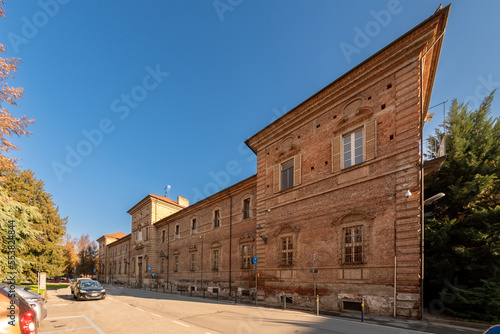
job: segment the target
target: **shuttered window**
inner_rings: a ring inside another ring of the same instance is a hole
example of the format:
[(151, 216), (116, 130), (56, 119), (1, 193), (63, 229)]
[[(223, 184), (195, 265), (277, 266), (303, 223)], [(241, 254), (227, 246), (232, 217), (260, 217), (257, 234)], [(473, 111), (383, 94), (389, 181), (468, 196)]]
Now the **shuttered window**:
[(301, 154), (295, 156), (290, 160), (274, 166), (273, 175), (273, 192), (276, 193), (293, 187), (301, 184)]
[(332, 171), (334, 172), (344, 168), (347, 168), (355, 165), (376, 158), (376, 120), (372, 120), (364, 125), (361, 129), (359, 128), (352, 132), (337, 136), (332, 139)]

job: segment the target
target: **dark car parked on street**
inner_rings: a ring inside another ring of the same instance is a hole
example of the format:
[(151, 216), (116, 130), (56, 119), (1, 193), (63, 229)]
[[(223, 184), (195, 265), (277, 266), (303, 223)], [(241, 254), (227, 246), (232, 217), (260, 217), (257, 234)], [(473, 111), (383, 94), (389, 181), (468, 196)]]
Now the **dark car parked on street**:
[(106, 295), (106, 291), (104, 287), (97, 281), (93, 280), (83, 280), (77, 282), (74, 288), (74, 298), (78, 300), (101, 299), (105, 299)]
[(0, 286), (0, 333), (13, 334), (38, 334), (38, 322), (36, 317), (36, 313), (30, 306), (27, 301), (16, 292), (14, 288), (12, 290), (4, 286)]

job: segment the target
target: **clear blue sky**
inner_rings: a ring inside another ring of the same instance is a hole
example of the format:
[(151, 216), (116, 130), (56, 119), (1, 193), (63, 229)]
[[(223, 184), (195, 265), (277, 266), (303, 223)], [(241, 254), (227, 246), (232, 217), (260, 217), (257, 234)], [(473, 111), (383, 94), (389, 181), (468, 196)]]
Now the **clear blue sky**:
[[(19, 1), (5, 0), (7, 20), (0, 20), (0, 40), (6, 47), (8, 56), (19, 56), (23, 62), (12, 85), (25, 87), (25, 94), (18, 106), (10, 109), (16, 116), (25, 115), (37, 121), (30, 128), (32, 136), (15, 140), (22, 150), (13, 153), (19, 157), (22, 168), (33, 170), (38, 178), (44, 181), (63, 217), (68, 216), (67, 232), (75, 237), (87, 232), (93, 240), (104, 234), (130, 231), (130, 216), (125, 212), (149, 193), (163, 195), (165, 185), (171, 185), (169, 197), (175, 200), (178, 194), (193, 202), (256, 173), (255, 158), (242, 143), (247, 138), (433, 14), (441, 1), (386, 0), (382, 1), (272, 0), (166, 1), (81, 1), (59, 0)], [(433, 92), (431, 105), (455, 98), (475, 104), (493, 89), (500, 86), (500, 19), (500, 1), (455, 1), (452, 6)], [(442, 108), (435, 108), (436, 116), (428, 128), (438, 126), (442, 120)], [(370, 34), (361, 44), (355, 35), (368, 29)], [(346, 44), (357, 48), (356, 53), (347, 54), (341, 50)], [(494, 104), (495, 116), (499, 115), (499, 96)], [(80, 160), (69, 152), (80, 153)], [(227, 173), (229, 162), (232, 174)]]

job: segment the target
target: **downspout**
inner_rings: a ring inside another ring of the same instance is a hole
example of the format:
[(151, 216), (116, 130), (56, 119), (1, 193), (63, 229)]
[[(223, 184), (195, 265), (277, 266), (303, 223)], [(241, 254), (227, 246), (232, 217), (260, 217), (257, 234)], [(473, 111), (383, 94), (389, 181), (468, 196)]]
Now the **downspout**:
[(394, 297), (393, 295), (394, 301), (394, 318), (396, 318), (397, 314), (397, 250), (396, 246), (397, 242), (396, 237), (397, 239), (396, 228), (396, 220), (394, 220)]
[(424, 253), (424, 185), (424, 146), (423, 129), (424, 125), (423, 112), (424, 105), (423, 96), (424, 92), (423, 83), (423, 65), (424, 59), (429, 51), (431, 51), (437, 42), (444, 36), (446, 29), (445, 28), (441, 34), (438, 37), (432, 44), (424, 53), (420, 59), (420, 136), (420, 185), (421, 189), (420, 196), (421, 221), (420, 232), (421, 236), (420, 249), (420, 258), (421, 263), (420, 274), (420, 309), (421, 319), (423, 319), (424, 311), (424, 306), (423, 308), (424, 300)]
[(167, 287), (168, 289), (169, 279), (169, 269), (170, 253), (169, 249), (170, 241), (169, 242), (170, 238), (169, 238), (170, 236), (169, 231), (170, 223), (168, 223), (167, 226)]
[(232, 288), (232, 205), (233, 207), (232, 200), (232, 196), (231, 198), (229, 188), (227, 192), (230, 199), (230, 213), (229, 232), (229, 238), (230, 236), (229, 243), (229, 296), (231, 296)]

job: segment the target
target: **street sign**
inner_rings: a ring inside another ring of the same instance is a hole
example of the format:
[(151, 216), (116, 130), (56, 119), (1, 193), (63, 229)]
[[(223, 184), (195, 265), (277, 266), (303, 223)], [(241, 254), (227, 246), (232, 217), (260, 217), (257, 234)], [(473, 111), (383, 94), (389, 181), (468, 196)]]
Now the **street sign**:
[(152, 270), (152, 266), (147, 266), (147, 270), (150, 271), (148, 270)]
[(97, 270), (95, 269), (93, 269), (94, 274)]
[(151, 275), (153, 277), (155, 277), (155, 272), (152, 272)]
[(257, 264), (258, 260), (257, 257), (253, 256), (255, 257), (252, 257), (252, 264)]

